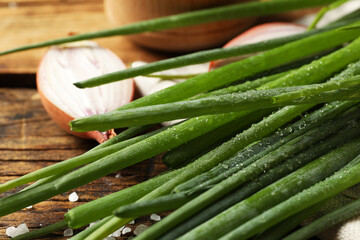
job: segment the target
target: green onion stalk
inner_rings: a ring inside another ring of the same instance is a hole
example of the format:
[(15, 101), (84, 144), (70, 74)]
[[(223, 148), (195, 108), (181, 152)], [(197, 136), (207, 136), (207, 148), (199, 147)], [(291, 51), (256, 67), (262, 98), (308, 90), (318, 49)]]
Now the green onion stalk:
[(316, 29), (293, 35), (259, 42), (226, 48), (206, 50), (181, 56), (163, 60), (137, 67), (104, 75), (80, 82), (75, 83), (76, 86), (81, 88), (92, 87), (111, 82), (125, 79), (142, 75), (146, 75), (152, 73), (169, 69), (207, 62), (220, 59), (233, 57), (264, 51), (304, 38), (337, 28), (340, 28), (355, 22), (359, 20), (359, 15), (360, 11), (356, 11), (322, 28)]
[[(359, 151), (355, 150), (359, 144), (359, 139), (348, 144), (331, 152), (310, 163), (286, 177), (263, 189), (250, 197), (228, 209), (220, 214), (184, 235), (180, 239), (198, 239), (204, 237), (207, 239), (217, 239), (229, 233), (238, 226), (248, 223), (257, 218), (257, 214), (261, 216), (263, 212), (265, 213), (267, 209), (271, 210), (272, 207), (295, 195), (303, 190), (308, 188), (330, 176), (356, 157)], [(306, 177), (311, 175), (311, 177)]]
[[(254, 191), (254, 187), (260, 191), (259, 186), (265, 186), (275, 181), (274, 180), (285, 176), (305, 164), (317, 158), (344, 143), (357, 137), (360, 132), (360, 129), (355, 127), (349, 127), (347, 124), (346, 128), (341, 131), (333, 133), (330, 137), (319, 143), (316, 149), (303, 147), (303, 150), (298, 154), (293, 157), (287, 159), (281, 164), (261, 175), (250, 183), (246, 185), (248, 189), (241, 187), (239, 188), (248, 193), (247, 191)], [(147, 201), (142, 201), (125, 205), (116, 210), (115, 215), (119, 217), (137, 217), (154, 213), (176, 209), (195, 198), (203, 191), (192, 191), (196, 194), (183, 192), (168, 195)], [(237, 190), (238, 195), (243, 196), (244, 193), (239, 194), (240, 190)], [(282, 151), (282, 154), (289, 154), (285, 151)], [(218, 205), (218, 201), (214, 204)], [(204, 188), (205, 191), (208, 188)], [(185, 224), (188, 225), (187, 221)]]
[(306, 226), (296, 231), (288, 236), (284, 238), (284, 240), (307, 239), (317, 234), (330, 227), (340, 223), (344, 221), (357, 216), (360, 212), (360, 200), (358, 199), (348, 204), (327, 214), (323, 216)]
[[(301, 109), (297, 109), (297, 111), (295, 115), (294, 116), (300, 113), (304, 110), (308, 108), (309, 107), (305, 108), (304, 108), (300, 110)], [(114, 223), (114, 225), (118, 225), (116, 224), (119, 222), (113, 221), (109, 223)], [(171, 190), (171, 188), (175, 187), (173, 186), (171, 187), (168, 188)], [(307, 68), (307, 71), (310, 69), (312, 68)], [(280, 118), (283, 119), (283, 117)], [(298, 106), (297, 108), (299, 108)], [(171, 186), (171, 184), (169, 185)], [(183, 183), (183, 180), (182, 181)]]
[(329, 199), (325, 199), (325, 200), (319, 203), (315, 204), (296, 214), (295, 214), (284, 220), (278, 224), (259, 234), (253, 239), (255, 240), (272, 240), (283, 239), (283, 237), (300, 225), (307, 219), (308, 219), (318, 212), (321, 208), (329, 202), (330, 202), (332, 198), (330, 197)]
[[(197, 100), (183, 101), (124, 110), (112, 113), (105, 114), (92, 118), (92, 128), (102, 128), (104, 122), (111, 123), (117, 127), (134, 126), (140, 126), (153, 123), (158, 123), (171, 120), (195, 117), (205, 115), (217, 114), (247, 110), (255, 109), (272, 108), (290, 105), (294, 105), (314, 103), (322, 103), (337, 100), (359, 100), (358, 89), (360, 82), (360, 75), (355, 77), (344, 79), (338, 82), (333, 82), (303, 86), (293, 87), (286, 87), (244, 92), (245, 93), (236, 93), (220, 95), (213, 97), (202, 98)], [(77, 130), (76, 126), (83, 124), (81, 119), (72, 120), (72, 129)]]
[[(123, 110), (140, 106), (152, 105), (165, 103), (164, 98), (167, 102), (171, 102), (186, 98), (221, 86), (232, 82), (247, 76), (255, 74), (266, 69), (270, 69), (276, 65), (294, 60), (302, 55), (308, 55), (316, 49), (321, 49), (325, 50), (325, 46), (341, 44), (344, 40), (348, 41), (357, 37), (360, 32), (357, 34), (351, 31), (338, 31), (335, 30), (300, 40), (246, 59), (227, 65), (223, 67), (188, 80), (134, 101), (121, 108)], [(270, 83), (266, 84), (264, 88), (271, 88), (283, 86), (300, 85), (314, 83), (313, 78), (326, 78), (343, 69), (346, 65), (359, 59), (360, 51), (357, 47), (360, 41), (359, 38), (347, 46), (322, 58)], [(83, 131), (96, 130), (103, 131), (117, 127), (116, 122), (109, 121), (105, 121), (101, 124), (98, 119), (103, 119), (104, 116), (113, 114), (112, 112), (106, 114), (96, 115), (75, 120), (69, 123), (73, 131)], [(327, 71), (318, 71), (326, 65), (327, 64)], [(348, 33), (342, 37), (340, 33)], [(310, 52), (306, 53), (307, 49)], [(301, 79), (306, 78), (306, 81)], [(307, 75), (300, 73), (306, 73)]]
[[(268, 61), (270, 61), (270, 55), (272, 58), (274, 54), (277, 55), (281, 56), (288, 50), (289, 50), (286, 46), (286, 45), (279, 48), (283, 49), (280, 51), (276, 49), (270, 51), (268, 52), (273, 52), (273, 54), (265, 54), (260, 55), (250, 58), (246, 59), (246, 61), (255, 62), (253, 61), (260, 60), (264, 60), (264, 57), (259, 57), (264, 55), (268, 56), (265, 58), (269, 58)], [(287, 45), (292, 45), (292, 47), (296, 47), (296, 46), (306, 48), (305, 46), (307, 46), (310, 50), (310, 46), (319, 40), (318, 36), (310, 37), (312, 38), (316, 38), (311, 41), (308, 41), (308, 39), (301, 40), (302, 44), (299, 44), (291, 43)], [(208, 120), (212, 118), (200, 118), (207, 122), (209, 123), (204, 125), (205, 124), (200, 123), (200, 128), (206, 125), (210, 125), (214, 128), (212, 128), (209, 126), (207, 127), (206, 132), (211, 131), (209, 130), (214, 129), (221, 125), (214, 126), (213, 126), (219, 117), (214, 116), (212, 120)], [(353, 60), (354, 56), (356, 56), (356, 49), (352, 52), (355, 52), (350, 56), (345, 55), (347, 54), (339, 54), (344, 58), (342, 59), (347, 59), (348, 61), (338, 61), (344, 64), (340, 67), (342, 67), (346, 65), (349, 62)], [(220, 124), (222, 125), (225, 124), (228, 119), (230, 119), (229, 121), (235, 119), (234, 114), (229, 114), (225, 116), (227, 117), (223, 117), (223, 122)], [(197, 131), (193, 131), (192, 133), (189, 133), (188, 138), (181, 142), (185, 142), (196, 137), (197, 136), (192, 136), (196, 133), (200, 132), (198, 128)], [(190, 127), (190, 129), (195, 129), (194, 124), (190, 122), (196, 121), (194, 120), (191, 121), (183, 124), (187, 125), (188, 123)], [(149, 97), (151, 102), (151, 98), (158, 99), (156, 98), (160, 95), (158, 94), (154, 94), (152, 95), (148, 95), (153, 97)], [(348, 35), (342, 36), (345, 37), (347, 41), (348, 38), (353, 38), (353, 34), (352, 36), (350, 33), (351, 37)], [(338, 43), (336, 39), (336, 38), (331, 39), (334, 40), (333, 45)], [(136, 107), (136, 101), (133, 102), (128, 105), (135, 105)], [(245, 70), (249, 67), (255, 68), (254, 67), (256, 66), (249, 66), (243, 71), (245, 72), (249, 72)], [(339, 38), (341, 39), (340, 43), (346, 40), (343, 38)], [(328, 74), (331, 73), (336, 70), (331, 71), (327, 70)], [(299, 52), (299, 51), (296, 52), (301, 55), (304, 51)], [(170, 149), (171, 148), (171, 144), (170, 144), (166, 150)], [(234, 80), (238, 77), (235, 78), (235, 71), (233, 74)], [(233, 66), (234, 69), (239, 66), (236, 65)], [(236, 76), (237, 76), (239, 72), (237, 70), (236, 72)], [(326, 43), (331, 42), (326, 39)], [(195, 80), (196, 84), (200, 84), (197, 80), (196, 82)], [(169, 93), (167, 90), (167, 94), (163, 95), (164, 97)], [(172, 131), (171, 135), (173, 136), (175, 135)], [(301, 57), (298, 54), (296, 58)], [(351, 44), (346, 47), (350, 48)], [(165, 131), (163, 132), (169, 133), (169, 131)], [(250, 59), (254, 59), (252, 61), (248, 60)], [(288, 60), (288, 59), (284, 61), (283, 62), (289, 61)], [(148, 99), (149, 98), (145, 97), (141, 99), (143, 99), (147, 98)], [(280, 57), (281, 60), (284, 57)], [(319, 76), (318, 73), (316, 76), (320, 77)], [(284, 78), (281, 79), (284, 81)], [(321, 45), (325, 45), (325, 43)], [(308, 72), (310, 71), (306, 71), (304, 72)], [(247, 73), (247, 75), (251, 75), (249, 74)], [(203, 84), (205, 85), (205, 81)], [(183, 92), (185, 91), (181, 91), (179, 92)], [(179, 145), (182, 143), (178, 143)], [(346, 52), (349, 53), (350, 51)], [(212, 73), (215, 72), (214, 70)], [(157, 136), (156, 134), (154, 137)], [(336, 67), (339, 68), (339, 67), (340, 66)], [(245, 60), (241, 61), (242, 62)], [(340, 64), (335, 64), (338, 65)], [(309, 74), (311, 73), (306, 73)], [(145, 101), (148, 102), (150, 101)], [(205, 130), (204, 128), (203, 131)], [(159, 153), (161, 152), (156, 152)]]
[(220, 181), (253, 163), (263, 157), (281, 147), (288, 142), (310, 130), (316, 128), (332, 119), (357, 103), (349, 102), (345, 102), (341, 103), (337, 102), (332, 102), (313, 112), (309, 115), (294, 123), (253, 144), (242, 150), (233, 157), (225, 161), (213, 168), (209, 171), (195, 177), (185, 183), (181, 184), (174, 189), (174, 192), (186, 192), (193, 189), (200, 188), (206, 188)]
[[(140, 239), (154, 239), (160, 236), (167, 231), (189, 218), (208, 205), (219, 199), (233, 190), (237, 187), (247, 182), (256, 176), (261, 174), (282, 162), (293, 154), (297, 154), (303, 145), (308, 147), (335, 131), (340, 127), (346, 125), (346, 122), (338, 120), (337, 124), (331, 124), (322, 126), (319, 128), (311, 130), (302, 136), (296, 138), (283, 146), (282, 148), (269, 154), (273, 155), (273, 157), (269, 158), (264, 157), (223, 181), (193, 200), (189, 202), (146, 231), (141, 235)], [(227, 223), (226, 226), (231, 226), (231, 223)], [(283, 155), (284, 151), (288, 151), (288, 152)], [(356, 110), (352, 113), (356, 115)], [(202, 239), (197, 237), (193, 239)]]
[[(175, 177), (174, 178), (144, 197), (146, 200), (165, 195), (170, 193), (174, 187), (210, 169), (219, 163), (230, 157), (240, 150), (253, 142), (258, 140), (266, 136), (277, 129), (279, 127), (293, 119), (311, 106), (306, 105), (301, 105), (294, 107), (286, 107), (272, 114), (243, 132), (237, 135), (232, 139), (223, 144), (217, 148), (206, 154), (184, 168), (183, 172)], [(105, 224), (87, 238), (90, 239), (97, 239), (108, 235), (129, 221), (127, 218), (119, 218), (113, 217), (109, 222)]]
[[(256, 217), (222, 237), (221, 239), (235, 239), (239, 240), (246, 239), (251, 236), (272, 226), (290, 216), (304, 209), (335, 195), (348, 188), (360, 182), (360, 177), (358, 173), (360, 169), (360, 156), (357, 156), (345, 167), (327, 179), (318, 183), (313, 186), (281, 203)], [(359, 142), (359, 138), (350, 143), (351, 145), (356, 146)]]
[[(203, 223), (219, 214), (234, 205), (244, 200), (267, 186), (289, 174), (307, 163), (348, 142), (357, 137), (360, 130), (353, 125), (350, 125), (354, 127), (346, 128), (326, 139), (314, 148), (309, 148), (303, 151), (299, 154), (293, 157), (288, 159), (283, 163), (271, 169), (267, 172), (236, 190), (235, 192), (225, 196), (223, 198), (204, 209), (188, 220), (178, 225), (160, 238), (161, 240), (170, 239), (175, 239), (185, 234)], [(271, 234), (262, 235), (264, 239), (273, 240), (278, 238), (264, 238)], [(277, 236), (280, 231), (273, 231), (273, 235)], [(284, 230), (283, 226), (280, 230)]]

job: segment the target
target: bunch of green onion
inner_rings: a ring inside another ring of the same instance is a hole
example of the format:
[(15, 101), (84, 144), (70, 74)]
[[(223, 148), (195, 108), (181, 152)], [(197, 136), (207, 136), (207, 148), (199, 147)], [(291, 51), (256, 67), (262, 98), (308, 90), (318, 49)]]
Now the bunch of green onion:
[[(360, 72), (360, 12), (356, 11), (324, 27), (288, 37), (225, 49), (209, 50), (178, 57), (76, 83), (77, 87), (90, 87), (171, 68), (262, 51), (256, 55), (191, 78), (181, 83), (134, 101), (109, 113), (74, 120), (70, 124), (73, 131), (105, 130), (122, 127), (130, 127), (117, 136), (81, 155), (41, 169), (0, 185), (0, 193), (29, 183), (35, 182), (23, 190), (0, 200), (0, 215), (3, 216), (90, 182), (118, 170), (165, 152), (163, 160), (170, 170), (152, 179), (77, 207), (66, 213), (64, 221), (19, 236), (14, 239), (31, 239), (66, 227), (79, 228), (97, 220), (103, 219), (70, 239), (102, 239), (139, 216), (171, 210), (175, 211), (140, 235), (135, 239), (247, 239), (253, 237), (257, 239), (281, 239), (335, 195), (360, 182)], [(129, 34), (182, 26), (208, 21), (255, 15), (262, 15), (332, 3), (337, 7), (339, 2), (332, 0), (276, 0), (267, 2), (252, 2), (157, 19), (113, 30), (75, 36), (11, 50), (0, 54), (84, 39), (121, 34)], [(344, 220), (353, 216), (360, 210), (358, 200), (342, 208), (289, 235), (285, 239), (306, 239), (338, 221), (328, 219)], [(185, 121), (147, 133), (140, 134), (154, 124), (165, 121), (186, 118)], [(281, 66), (282, 72), (274, 71)]]

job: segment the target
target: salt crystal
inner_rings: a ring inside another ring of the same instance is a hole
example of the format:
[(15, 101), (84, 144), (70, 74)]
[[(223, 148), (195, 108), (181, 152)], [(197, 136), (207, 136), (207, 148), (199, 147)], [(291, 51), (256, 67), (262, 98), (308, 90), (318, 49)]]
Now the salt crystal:
[(117, 174), (116, 174), (115, 178), (122, 178), (121, 174), (119, 173)]
[(115, 238), (111, 237), (108, 237), (104, 238), (104, 240), (117, 240)]
[(135, 224), (135, 220), (131, 220), (133, 221), (129, 222), (129, 224)]
[(113, 237), (120, 237), (121, 236), (121, 232), (124, 228), (124, 226), (120, 228), (111, 234)]
[(31, 205), (25, 208), (30, 209), (34, 206)]
[(151, 214), (150, 219), (156, 221), (160, 221), (161, 219), (161, 217), (159, 215), (155, 214)]
[(63, 234), (65, 237), (73, 236), (73, 230), (71, 229), (66, 229)]
[(72, 192), (69, 196), (69, 201), (72, 202), (76, 202), (79, 198), (76, 192)]
[(15, 235), (16, 233), (16, 227), (8, 227), (6, 230), (6, 234), (11, 237), (14, 237), (18, 235)]
[(120, 237), (121, 235), (121, 231), (117, 230), (111, 234), (111, 236), (116, 237)]
[(11, 237), (12, 237), (12, 238), (23, 234), (29, 232), (29, 230), (26, 225), (27, 224), (20, 224), (17, 228), (15, 227), (10, 227), (6, 229), (6, 234)]
[(127, 233), (131, 232), (131, 228), (127, 227), (125, 227), (122, 231), (122, 233), (123, 235)]
[(148, 226), (141, 224), (139, 225), (138, 225), (134, 231), (135, 236), (136, 235), (139, 235), (140, 234), (148, 228)]
[(90, 227), (94, 225), (100, 221), (98, 219), (97, 221), (90, 223), (89, 226)]

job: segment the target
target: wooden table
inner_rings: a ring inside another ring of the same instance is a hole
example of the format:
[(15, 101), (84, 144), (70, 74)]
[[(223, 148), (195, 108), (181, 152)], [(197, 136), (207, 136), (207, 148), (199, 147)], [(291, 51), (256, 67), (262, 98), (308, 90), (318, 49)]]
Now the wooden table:
[[(95, 146), (94, 142), (73, 137), (62, 130), (53, 123), (42, 107), (35, 86), (35, 72), (45, 49), (22, 52), (0, 57), (0, 184), (35, 170), (80, 154)], [(101, 0), (73, 0), (69, 1), (53, 0), (0, 0), (0, 51), (26, 44), (65, 36), (71, 33), (78, 33), (110, 28), (104, 14)], [(115, 178), (115, 173), (74, 190), (79, 196), (79, 202), (69, 202), (68, 197), (71, 192), (65, 193), (35, 205), (30, 209), (25, 209), (0, 219), (0, 239), (7, 239), (5, 232), (6, 228), (25, 223), (31, 230), (48, 225), (63, 219), (63, 214), (73, 207), (141, 182), (165, 170), (159, 159), (151, 159), (118, 172), (122, 178)], [(165, 55), (147, 50), (139, 47), (122, 37), (115, 37), (96, 41), (113, 51), (127, 63), (135, 60), (152, 61), (166, 57)], [(135, 225), (129, 225), (133, 231), (138, 223), (149, 225), (153, 222), (147, 217), (138, 219)], [(60, 232), (53, 235), (48, 239), (68, 239)], [(133, 233), (127, 233), (123, 238), (133, 237)], [(11, 192), (0, 195), (3, 198)]]
[[(73, 137), (62, 130), (53, 123), (41, 105), (38, 94), (35, 88), (35, 75), (38, 64), (46, 49), (40, 49), (0, 56), (0, 184), (41, 168), (72, 157), (81, 154), (97, 144), (93, 142)], [(0, 0), (0, 51), (23, 45), (65, 36), (74, 33), (80, 33), (110, 28), (103, 11), (102, 0)], [(74, 207), (146, 180), (166, 169), (159, 158), (153, 158), (122, 170), (74, 190), (79, 196), (79, 200), (75, 202), (69, 202), (68, 197), (71, 191), (34, 205), (31, 209), (25, 209), (1, 218), (0, 223), (0, 239), (8, 239), (5, 232), (8, 227), (26, 223), (30, 230), (46, 226), (61, 220), (65, 212)], [(122, 58), (124, 62), (128, 64), (133, 61), (140, 60), (149, 62), (169, 57), (164, 54), (144, 49), (135, 45), (122, 36), (96, 40), (101, 45), (108, 48)], [(128, 225), (133, 231), (118, 239), (126, 239), (132, 235), (136, 225), (145, 224), (149, 226), (154, 222), (146, 216), (136, 220), (135, 225)], [(63, 236), (63, 232), (57, 232), (46, 239), (68, 239)], [(0, 194), (1, 199), (21, 189), (16, 189), (16, 191)], [(114, 178), (117, 173), (121, 174), (122, 178)], [(79, 231), (74, 229), (75, 234)]]

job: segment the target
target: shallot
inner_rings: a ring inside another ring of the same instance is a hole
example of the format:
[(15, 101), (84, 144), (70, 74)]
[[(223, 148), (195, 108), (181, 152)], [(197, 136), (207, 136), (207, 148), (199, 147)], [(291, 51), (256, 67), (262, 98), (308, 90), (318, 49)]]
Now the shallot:
[(51, 47), (44, 56), (37, 71), (37, 85), (43, 106), (51, 117), (60, 127), (73, 134), (80, 137), (94, 139), (100, 143), (115, 135), (114, 131), (110, 130), (106, 132), (93, 131), (82, 133), (72, 132), (68, 126), (68, 122), (76, 118), (99, 114), (108, 112), (128, 103), (132, 100), (134, 92), (134, 83), (132, 79), (114, 83), (89, 89), (79, 89), (72, 84), (76, 82), (116, 71), (122, 70), (126, 68), (124, 63), (113, 53), (109, 50), (98, 46), (95, 42), (86, 41)]
[[(224, 45), (224, 48), (255, 43), (256, 43), (272, 39), (284, 37), (300, 33), (305, 31), (306, 27), (302, 25), (292, 23), (284, 22), (274, 22), (268, 23), (258, 25), (242, 33), (228, 42), (228, 43)], [(210, 70), (230, 63), (250, 56), (252, 55), (242, 55), (244, 56), (229, 58), (225, 60), (217, 60), (211, 62), (209, 68)]]

